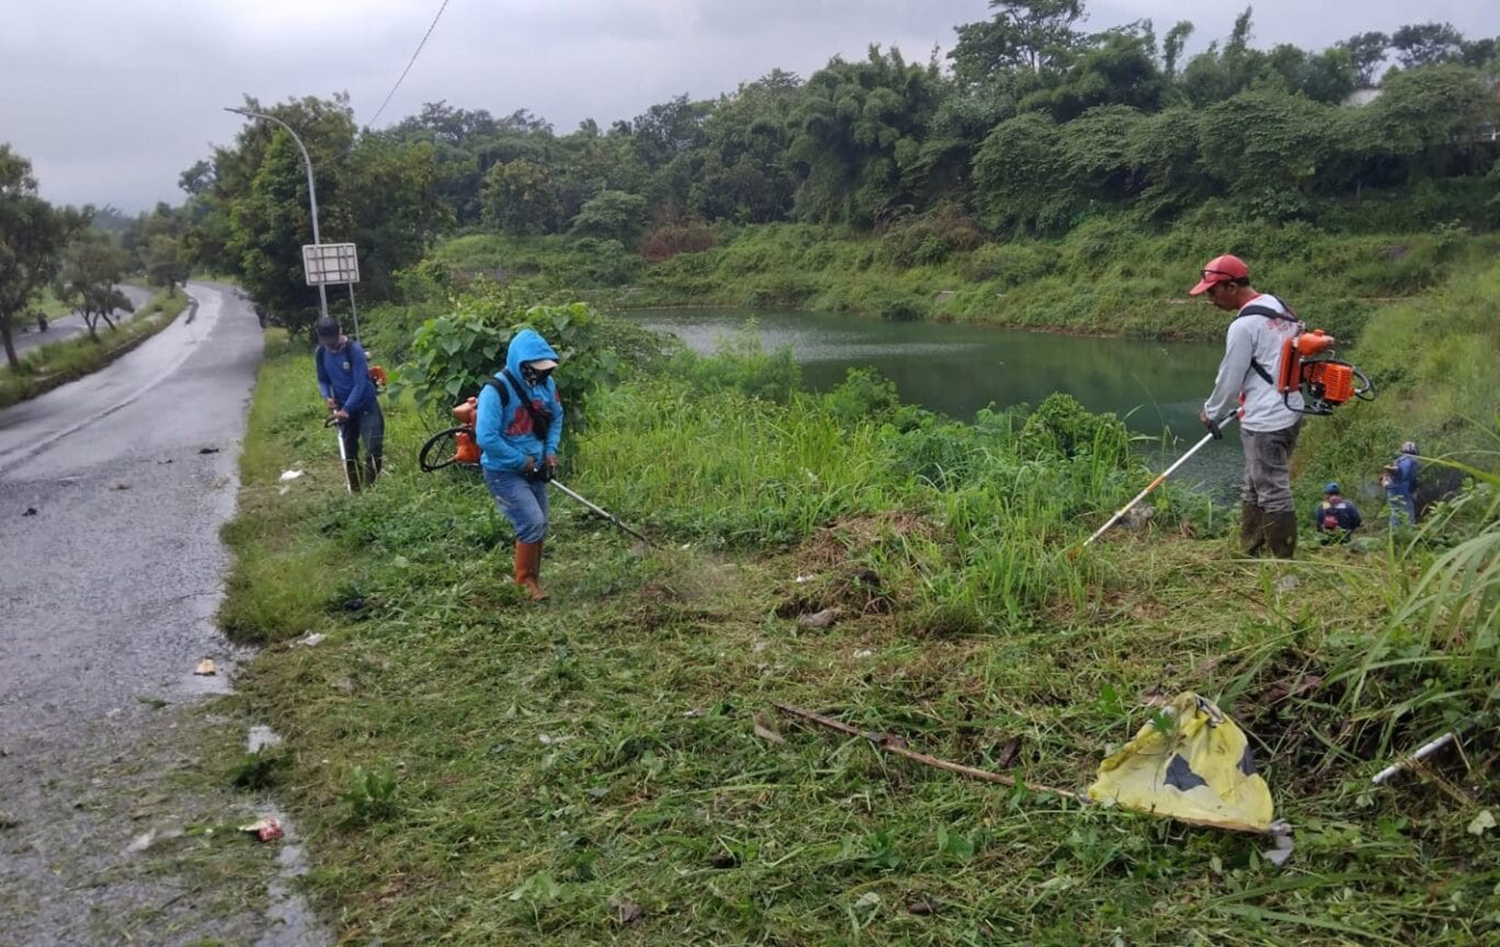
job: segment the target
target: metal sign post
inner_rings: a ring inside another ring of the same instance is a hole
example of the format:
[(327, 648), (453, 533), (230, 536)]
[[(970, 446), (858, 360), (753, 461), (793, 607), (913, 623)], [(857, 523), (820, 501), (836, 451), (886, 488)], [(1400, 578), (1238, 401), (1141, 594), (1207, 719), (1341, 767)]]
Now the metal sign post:
[(352, 243), (320, 244), (303, 245), (304, 272), (308, 286), (317, 285), (322, 292), (326, 285), (343, 283), (348, 287), (355, 341), (359, 339), (358, 321), (352, 284), (359, 282), (359, 272), (356, 245)]

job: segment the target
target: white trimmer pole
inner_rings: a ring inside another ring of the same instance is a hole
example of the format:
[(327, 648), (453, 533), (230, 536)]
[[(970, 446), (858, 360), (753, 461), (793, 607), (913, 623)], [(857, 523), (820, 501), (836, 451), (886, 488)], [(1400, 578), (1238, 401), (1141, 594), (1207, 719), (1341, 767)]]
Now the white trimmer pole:
[[(1202, 448), (1215, 437), (1211, 431), (1159, 475), (1140, 493), (1118, 511), (1083, 543), (1083, 546), (1090, 545), (1122, 519), (1128, 512), (1155, 490)], [(1236, 415), (1232, 415), (1220, 424), (1220, 431), (1228, 427), (1236, 419)]]

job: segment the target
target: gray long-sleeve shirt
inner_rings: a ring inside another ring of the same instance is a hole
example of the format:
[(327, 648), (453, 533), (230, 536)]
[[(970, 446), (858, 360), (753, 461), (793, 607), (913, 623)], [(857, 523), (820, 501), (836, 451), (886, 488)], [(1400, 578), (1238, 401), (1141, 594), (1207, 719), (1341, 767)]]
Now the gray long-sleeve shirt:
[[(1301, 330), (1299, 324), (1292, 321), (1251, 314), (1238, 316), (1227, 329), (1225, 354), (1220, 364), (1212, 393), (1204, 405), (1204, 412), (1211, 420), (1222, 421), (1236, 409), (1240, 395), (1244, 394), (1244, 415), (1241, 421), (1242, 429), (1256, 434), (1282, 430), (1295, 424), (1301, 416), (1293, 409), (1303, 408), (1302, 395), (1293, 392), (1289, 397), (1290, 409), (1275, 385), (1265, 381), (1251, 366), (1252, 356), (1274, 380), (1279, 373), (1283, 342)], [(1275, 296), (1263, 294), (1245, 304), (1263, 306), (1284, 313), (1289, 311)]]

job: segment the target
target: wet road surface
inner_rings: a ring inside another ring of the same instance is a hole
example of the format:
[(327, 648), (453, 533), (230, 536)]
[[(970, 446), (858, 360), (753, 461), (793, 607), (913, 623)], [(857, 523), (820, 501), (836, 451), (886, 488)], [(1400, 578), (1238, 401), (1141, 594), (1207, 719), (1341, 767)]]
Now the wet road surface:
[[(30, 331), (21, 332), (18, 326), (12, 340), (19, 355), (31, 349), (41, 345), (65, 340), (85, 332), (86, 327), (81, 316), (75, 312), (49, 321), (48, 332), (37, 332), (34, 322), (29, 325)], [(120, 288), (138, 310), (154, 296), (152, 291), (123, 284)], [(110, 317), (117, 322), (132, 315), (117, 309)]]
[[(0, 412), (0, 693), (0, 944), (195, 943), (210, 935), (236, 943), (264, 935), (264, 915), (205, 907), (213, 893), (165, 872), (130, 871), (131, 841), (202, 815), (204, 806), (224, 810), (225, 802), (155, 792), (162, 773), (193, 774), (195, 762), (181, 742), (192, 723), (176, 710), (202, 694), (224, 689), (236, 656), (212, 623), (228, 561), (217, 530), (234, 512), (239, 444), (263, 343), (254, 312), (230, 287), (194, 283), (188, 290), (201, 303), (192, 322), (184, 316), (105, 370)], [(204, 657), (218, 663), (216, 677), (193, 674)], [(128, 798), (148, 788), (153, 806)]]

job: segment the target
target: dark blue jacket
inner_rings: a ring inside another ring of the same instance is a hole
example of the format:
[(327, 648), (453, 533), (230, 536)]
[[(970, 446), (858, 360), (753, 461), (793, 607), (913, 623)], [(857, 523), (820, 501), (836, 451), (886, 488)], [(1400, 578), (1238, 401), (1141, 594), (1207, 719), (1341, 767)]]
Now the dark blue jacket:
[(1410, 496), (1416, 488), (1416, 482), (1420, 466), (1416, 457), (1409, 454), (1401, 454), (1388, 470), (1393, 469), (1386, 487), (1388, 495)]
[(375, 403), (376, 393), (374, 385), (370, 379), (366, 356), (360, 344), (349, 339), (338, 352), (331, 352), (321, 345), (314, 351), (319, 389), (324, 398), (333, 397), (338, 403), (340, 408), (352, 416), (360, 413)]
[(481, 464), (490, 470), (522, 471), (529, 457), (540, 467), (546, 455), (556, 453), (562, 434), (564, 413), (555, 384), (550, 377), (540, 386), (527, 386), (520, 365), (525, 362), (547, 359), (558, 360), (557, 354), (537, 332), (526, 328), (511, 340), (507, 352), (505, 371), (525, 390), (525, 397), (534, 404), (547, 406), (553, 415), (545, 443), (536, 436), (531, 414), (517, 396), (516, 388), (498, 371), (495, 376), (507, 390), (507, 403), (503, 410), (495, 386), (485, 385), (478, 395), (475, 429), (477, 441), (482, 451)]
[[(1320, 532), (1351, 531), (1360, 527), (1362, 519), (1355, 505), (1349, 500), (1342, 498), (1332, 505), (1326, 500), (1320, 501), (1316, 506), (1313, 513), (1313, 523), (1315, 530)], [(1328, 520), (1333, 519), (1333, 525), (1329, 525)]]

